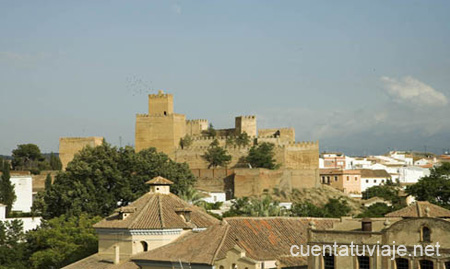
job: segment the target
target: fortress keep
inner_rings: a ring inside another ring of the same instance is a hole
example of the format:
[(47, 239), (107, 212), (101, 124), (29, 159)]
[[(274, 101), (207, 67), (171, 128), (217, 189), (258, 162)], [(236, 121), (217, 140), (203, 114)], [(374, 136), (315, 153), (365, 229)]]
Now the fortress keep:
[[(135, 147), (137, 152), (152, 147), (167, 154), (175, 161), (188, 163), (193, 172), (208, 169), (208, 164), (202, 157), (208, 147), (216, 138), (219, 142), (220, 146), (225, 147), (232, 157), (232, 161), (227, 168), (242, 171), (243, 168), (248, 167), (241, 163), (243, 157), (247, 156), (248, 151), (253, 143), (269, 142), (275, 144), (275, 158), (281, 166), (283, 177), (289, 179), (288, 189), (310, 187), (319, 187), (319, 142), (295, 142), (295, 129), (287, 128), (257, 129), (257, 123), (256, 116), (236, 116), (234, 128), (216, 130), (216, 137), (208, 137), (204, 135), (209, 125), (208, 120), (202, 119), (186, 120), (186, 115), (174, 113), (173, 95), (159, 90), (159, 94), (152, 94), (148, 96), (148, 114), (136, 114)], [(231, 139), (245, 132), (251, 137), (250, 146), (240, 147), (226, 143)], [(254, 168), (254, 171), (240, 172), (239, 182), (247, 183), (254, 180), (260, 172)], [(191, 142), (189, 146), (180, 147), (180, 141), (187, 136), (190, 137)], [(276, 173), (267, 173), (269, 178), (274, 177), (278, 178), (273, 182), (280, 182), (280, 172)]]

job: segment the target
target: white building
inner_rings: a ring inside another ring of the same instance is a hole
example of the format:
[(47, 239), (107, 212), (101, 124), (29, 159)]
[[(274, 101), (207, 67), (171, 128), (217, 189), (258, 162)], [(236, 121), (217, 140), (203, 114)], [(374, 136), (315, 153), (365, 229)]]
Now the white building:
[(378, 186), (384, 184), (389, 180), (391, 180), (391, 175), (385, 170), (376, 170), (366, 169), (362, 169), (360, 170), (361, 174), (361, 192), (363, 192), (367, 189), (374, 186)]
[(400, 174), (399, 181), (400, 183), (409, 184), (413, 184), (418, 182), (420, 178), (430, 175), (430, 169), (426, 168), (419, 167), (413, 166), (407, 166), (409, 167), (404, 167), (400, 168)]
[(23, 231), (26, 232), (30, 230), (36, 229), (41, 223), (41, 217), (33, 217), (13, 218), (6, 218), (6, 205), (0, 204), (0, 221), (3, 222), (9, 222), (13, 220), (21, 220), (23, 224)]
[(225, 192), (206, 192), (204, 193), (208, 196), (203, 198), (202, 199), (202, 200), (209, 203), (224, 202), (226, 201), (226, 196)]
[(12, 207), (12, 211), (31, 212), (32, 204), (32, 176), (28, 173), (18, 172), (20, 173), (11, 172), (11, 176), (10, 180), (14, 187), (14, 190), (17, 198)]

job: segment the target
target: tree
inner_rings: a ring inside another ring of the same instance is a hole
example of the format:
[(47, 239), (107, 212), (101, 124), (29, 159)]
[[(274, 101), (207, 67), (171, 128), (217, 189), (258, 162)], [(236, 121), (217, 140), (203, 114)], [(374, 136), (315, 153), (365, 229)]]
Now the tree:
[(45, 189), (50, 189), (52, 185), (52, 178), (50, 174), (51, 173), (47, 174), (45, 181)]
[(49, 169), (49, 165), (45, 158), (42, 154), (38, 146), (34, 144), (20, 144), (16, 149), (12, 151), (12, 165), (14, 170), (25, 170), (29, 171), (34, 174), (39, 174), (41, 170)]
[(191, 136), (187, 135), (184, 136), (184, 137), (180, 139), (180, 145), (181, 149), (188, 148), (192, 145), (193, 141)]
[(11, 183), (10, 178), (10, 166), (8, 162), (4, 160), (2, 170), (2, 175), (0, 178), (0, 203), (1, 203), (7, 206), (6, 210), (6, 214), (7, 216), (11, 213), (12, 206), (17, 198), (14, 189), (14, 185)]
[(101, 145), (96, 147), (87, 147), (80, 151), (68, 165), (65, 172), (59, 173), (56, 177), (51, 188), (45, 191), (42, 208), (36, 208), (35, 211), (42, 211), (45, 218), (52, 218), (65, 214), (69, 216), (78, 215), (85, 212), (93, 216), (107, 216), (112, 213), (115, 208), (126, 205), (148, 192), (148, 187), (145, 182), (156, 176), (164, 176), (175, 183), (171, 186), (171, 191), (176, 194), (194, 185), (196, 179), (190, 170), (187, 164), (180, 164), (173, 161), (165, 154), (156, 152), (156, 148), (150, 148), (136, 153), (132, 147), (116, 148), (105, 142)]
[(97, 252), (97, 245), (98, 240), (92, 225), (101, 220), (101, 217), (90, 217), (84, 213), (76, 217), (68, 217), (64, 215), (50, 220), (44, 220), (40, 227), (34, 231), (30, 231), (27, 235), (27, 247), (31, 253), (29, 260), (32, 268), (59, 268), (74, 262)]
[(370, 218), (383, 217), (387, 214), (395, 210), (394, 209), (392, 206), (389, 206), (384, 203), (375, 203), (367, 208), (364, 212), (358, 215), (359, 218), (369, 217)]
[(245, 132), (243, 132), (237, 136), (235, 140), (235, 144), (238, 146), (248, 146), (250, 143), (250, 136)]
[(402, 205), (402, 202), (400, 197), (399, 196), (399, 192), (401, 188), (401, 186), (397, 183), (393, 183), (393, 182), (389, 180), (385, 185), (374, 186), (367, 189), (362, 193), (363, 198), (365, 199), (369, 199), (375, 197), (379, 197), (391, 202), (395, 207)]
[(55, 170), (60, 171), (62, 168), (62, 164), (60, 160), (59, 156), (58, 156), (52, 152), (50, 155), (49, 163), (51, 170)]
[(211, 167), (215, 168), (219, 166), (225, 166), (230, 163), (232, 156), (227, 154), (227, 150), (219, 146), (219, 142), (216, 138), (202, 157), (209, 163), (208, 168), (212, 168)]
[(213, 124), (210, 124), (207, 130), (203, 132), (204, 134), (204, 136), (209, 137), (216, 137), (217, 133), (218, 132), (214, 129)]
[(25, 236), (23, 232), (23, 224), (21, 220), (13, 220), (6, 222), (0, 222), (0, 268), (28, 268), (26, 261), (27, 260), (26, 253), (26, 249), (24, 245)]
[(257, 216), (261, 217), (286, 215), (288, 212), (284, 208), (280, 207), (279, 202), (272, 199), (271, 195), (265, 195), (259, 198), (253, 198), (251, 199), (247, 197), (239, 198), (233, 201), (229, 211), (225, 212), (222, 217), (243, 216)]
[(443, 207), (450, 209), (450, 163), (442, 163), (441, 165), (436, 167), (432, 168), (429, 175), (422, 178), (415, 184), (407, 187), (406, 190), (407, 193), (414, 196), (417, 200), (422, 201), (428, 201)]
[(246, 156), (246, 160), (252, 167), (257, 168), (277, 169), (279, 166), (276, 162), (274, 158), (275, 155), (274, 150), (275, 145), (271, 143), (264, 142), (262, 143), (254, 146), (250, 149), (247, 158)]
[(302, 203), (298, 204), (293, 204), (291, 212), (293, 216), (310, 217), (322, 217), (337, 218), (348, 215), (350, 213), (351, 209), (346, 200), (331, 198), (323, 207), (319, 207), (309, 202)]

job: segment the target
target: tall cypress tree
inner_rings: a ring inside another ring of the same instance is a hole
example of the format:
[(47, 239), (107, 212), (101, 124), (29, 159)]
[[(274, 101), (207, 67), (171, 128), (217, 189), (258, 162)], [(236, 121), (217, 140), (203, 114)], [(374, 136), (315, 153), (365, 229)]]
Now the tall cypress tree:
[(6, 216), (8, 216), (11, 211), (12, 207), (13, 204), (16, 199), (14, 188), (10, 180), (10, 166), (9, 162), (5, 161), (2, 161), (2, 175), (0, 179), (0, 203), (4, 204), (7, 206), (6, 211)]
[(52, 184), (52, 179), (50, 173), (48, 174), (47, 175), (45, 182), (45, 190), (49, 190), (51, 188)]

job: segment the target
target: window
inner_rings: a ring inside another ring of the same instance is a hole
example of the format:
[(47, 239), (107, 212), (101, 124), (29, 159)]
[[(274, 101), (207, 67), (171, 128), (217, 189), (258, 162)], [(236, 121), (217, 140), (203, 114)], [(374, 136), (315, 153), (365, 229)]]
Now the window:
[(428, 227), (424, 226), (422, 229), (422, 241), (425, 242), (431, 242), (431, 231)]
[(335, 177), (335, 181), (338, 181), (338, 177), (336, 175)]
[(369, 183), (369, 180), (366, 180), (366, 183)]
[(355, 181), (359, 180), (358, 179), (355, 175)]
[(347, 176), (347, 181), (351, 180), (350, 179), (350, 176)]
[(366, 256), (359, 256), (358, 259), (358, 263), (359, 267), (357, 268), (364, 269), (370, 269), (370, 258)]
[(327, 180), (327, 182), (330, 183), (330, 177), (328, 175)]
[(165, 117), (167, 114), (167, 112), (165, 110), (164, 113)]
[(324, 268), (325, 269), (333, 269), (335, 268), (335, 264), (334, 257), (332, 254), (327, 253), (323, 256)]
[(419, 263), (420, 265), (420, 269), (433, 269), (434, 267), (434, 265), (432, 261), (428, 260), (420, 260)]
[(148, 250), (148, 246), (147, 242), (143, 241), (141, 241), (141, 244), (144, 252), (147, 252)]
[(233, 263), (231, 269), (237, 269), (237, 265)]
[(403, 258), (397, 258), (395, 262), (396, 262), (396, 268), (399, 269), (409, 269), (409, 261), (407, 259)]
[(450, 269), (450, 261), (446, 261), (448, 262), (445, 262), (445, 267), (444, 265), (445, 269)]
[(377, 183), (377, 181), (378, 180), (374, 179), (374, 183)]

